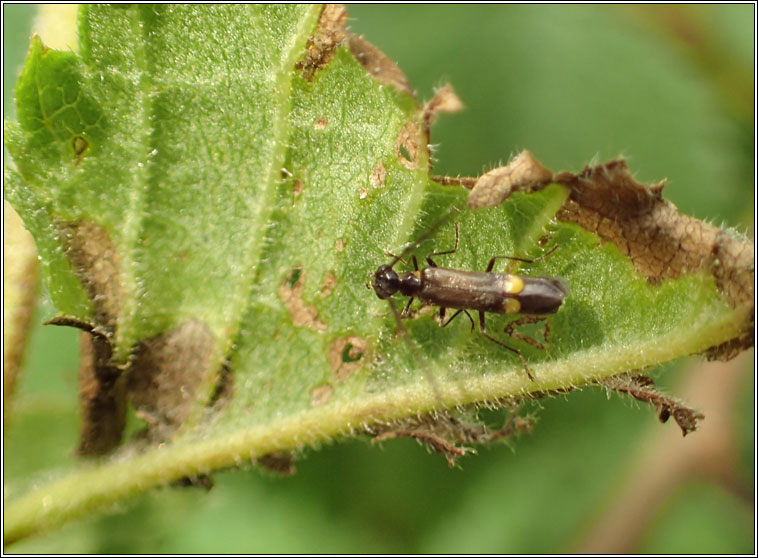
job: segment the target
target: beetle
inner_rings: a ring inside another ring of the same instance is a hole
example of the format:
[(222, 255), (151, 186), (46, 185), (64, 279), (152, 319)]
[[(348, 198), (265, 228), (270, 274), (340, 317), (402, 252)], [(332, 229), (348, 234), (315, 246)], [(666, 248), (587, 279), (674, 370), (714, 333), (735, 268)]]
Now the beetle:
[[(431, 253), (425, 257), (429, 267), (419, 269), (415, 254), (411, 260), (415, 270), (399, 273), (393, 268), (411, 248), (418, 246), (419, 242), (411, 245), (399, 256), (393, 256), (391, 263), (380, 266), (372, 276), (371, 285), (378, 297), (389, 301), (393, 311), (398, 316), (390, 297), (398, 292), (410, 298), (401, 315), (406, 316), (414, 299), (418, 299), (425, 305), (431, 305), (440, 307), (439, 321), (441, 327), (445, 327), (462, 312), (468, 316), (473, 330), (476, 326), (468, 310), (477, 311), (479, 315), (479, 332), (489, 340), (519, 356), (528, 377), (534, 379), (521, 352), (486, 333), (485, 312), (510, 315), (522, 314), (523, 318), (512, 323), (505, 330), (509, 336), (522, 339), (539, 346), (538, 342), (515, 333), (513, 329), (516, 325), (538, 321), (540, 317), (557, 312), (570, 291), (566, 280), (558, 277), (541, 276), (537, 277), (492, 272), (497, 259), (508, 259), (529, 263), (533, 263), (547, 256), (557, 249), (557, 245), (539, 258), (532, 260), (507, 256), (494, 256), (489, 262), (486, 271), (482, 272), (439, 267), (431, 257), (452, 254), (458, 250), (459, 232), (457, 222), (455, 228), (455, 247), (451, 250)], [(445, 315), (448, 308), (456, 310), (446, 322)]]

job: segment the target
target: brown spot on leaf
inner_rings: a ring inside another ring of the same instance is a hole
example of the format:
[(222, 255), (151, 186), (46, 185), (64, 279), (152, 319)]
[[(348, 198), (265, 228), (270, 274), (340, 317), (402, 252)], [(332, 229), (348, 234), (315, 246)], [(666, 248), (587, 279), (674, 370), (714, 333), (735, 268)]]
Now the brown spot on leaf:
[[(412, 170), (417, 168), (419, 152), (420, 147), (426, 148), (426, 135), (419, 125), (418, 121), (412, 120), (405, 124), (397, 136), (395, 144), (395, 153), (400, 163), (407, 168)], [(421, 139), (424, 138), (423, 145)]]
[(312, 390), (311, 395), (311, 403), (314, 407), (322, 405), (329, 401), (332, 395), (333, 390), (332, 386), (328, 384), (324, 384), (317, 387)]
[(358, 61), (371, 75), (381, 83), (392, 87), (401, 92), (413, 97), (414, 93), (406, 77), (399, 67), (380, 50), (372, 44), (361, 37), (352, 33), (348, 33), (348, 39), (347, 44), (353, 54)]
[(455, 93), (452, 87), (448, 84), (437, 90), (435, 94), (424, 106), (420, 112), (420, 120), (418, 124), (414, 121), (409, 121), (401, 131), (396, 141), (396, 153), (400, 162), (408, 168), (413, 169), (418, 168), (418, 161), (419, 149), (422, 148), (428, 152), (430, 140), (430, 130), (431, 126), (440, 114), (457, 112), (463, 108), (463, 104)]
[(121, 304), (119, 256), (106, 230), (99, 225), (85, 220), (73, 223), (56, 220), (56, 225), (61, 241), (75, 273), (83, 285), (93, 303), (95, 324), (106, 328), (110, 333), (114, 332)]
[(345, 247), (345, 240), (341, 238), (338, 238), (336, 242), (336, 248), (337, 252), (341, 252), (344, 251)]
[(366, 339), (354, 336), (350, 336), (337, 339), (330, 344), (328, 351), (328, 361), (338, 380), (343, 380), (347, 378), (360, 368), (366, 360), (364, 357), (368, 346)]
[(615, 391), (627, 394), (638, 400), (649, 404), (655, 407), (658, 413), (660, 422), (664, 423), (672, 416), (679, 426), (684, 436), (696, 430), (698, 421), (704, 419), (703, 414), (689, 407), (683, 402), (662, 393), (656, 388), (652, 379), (641, 375), (622, 375), (602, 379), (598, 383)]
[(322, 116), (317, 119), (314, 123), (314, 129), (318, 130), (322, 130), (326, 128), (327, 122), (327, 118)]
[(293, 200), (293, 207), (295, 206), (304, 189), (304, 183), (299, 179), (295, 179), (292, 184)]
[(370, 185), (374, 188), (380, 188), (384, 187), (387, 171), (382, 161), (380, 159), (370, 173), (369, 180)]
[(324, 280), (321, 287), (321, 296), (324, 297), (328, 296), (330, 294), (337, 282), (336, 276), (333, 272), (329, 271), (325, 276)]
[[(677, 278), (705, 270), (713, 276), (720, 291), (734, 307), (753, 308), (754, 290), (754, 245), (734, 232), (723, 230), (678, 212), (675, 206), (661, 197), (665, 181), (648, 186), (638, 183), (630, 174), (625, 160), (617, 159), (601, 165), (588, 166), (579, 174), (567, 172), (553, 173), (539, 164), (529, 152), (524, 151), (504, 167), (492, 170), (476, 180), (468, 201), (472, 209), (500, 203), (513, 192), (538, 190), (551, 183), (559, 183), (569, 188), (569, 198), (556, 216), (560, 220), (575, 223), (616, 245), (629, 257), (638, 271), (654, 284), (668, 278)], [(737, 338), (708, 351), (709, 358), (727, 358), (752, 345), (753, 312), (749, 311), (744, 330)]]
[(307, 327), (319, 331), (323, 331), (327, 329), (326, 324), (319, 318), (318, 313), (314, 306), (307, 304), (302, 297), (302, 293), (305, 280), (305, 271), (301, 268), (296, 268), (289, 272), (281, 284), (278, 290), (278, 294), (288, 310), (293, 325), (300, 327)]
[(316, 71), (326, 65), (331, 59), (337, 46), (345, 40), (346, 34), (344, 23), (347, 17), (347, 13), (343, 5), (335, 4), (327, 4), (322, 9), (316, 29), (306, 45), (306, 53), (302, 60), (296, 64), (296, 68), (302, 70), (304, 79), (311, 81)]
[(208, 378), (211, 357), (214, 346), (214, 336), (205, 324), (196, 320), (190, 320), (173, 329), (141, 342), (135, 347), (130, 367), (128, 382), (128, 396), (138, 412), (148, 423), (148, 436), (153, 440), (165, 440), (182, 424), (196, 405), (199, 396), (198, 387)]

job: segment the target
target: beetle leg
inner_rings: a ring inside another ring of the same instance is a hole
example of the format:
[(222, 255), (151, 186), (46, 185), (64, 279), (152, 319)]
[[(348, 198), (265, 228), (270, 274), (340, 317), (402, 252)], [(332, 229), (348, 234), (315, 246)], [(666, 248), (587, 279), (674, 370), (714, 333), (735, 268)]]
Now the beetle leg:
[(414, 298), (412, 297), (410, 298), (409, 298), (408, 302), (404, 308), (401, 313), (401, 317), (407, 317), (409, 314), (411, 303), (413, 302)]
[(535, 323), (544, 322), (546, 327), (536, 332), (537, 333), (545, 332), (545, 340), (547, 343), (547, 337), (548, 329), (547, 320), (543, 317), (535, 315), (525, 315), (510, 323), (505, 327), (504, 332), (510, 337), (525, 342), (538, 349), (545, 350), (545, 344), (525, 334), (515, 331), (515, 328), (520, 325), (525, 325)]
[(472, 331), (475, 329), (475, 325), (473, 319), (466, 309), (459, 309), (446, 321), (444, 320), (445, 312), (446, 308), (440, 308), (440, 323), (441, 327), (445, 327), (457, 317), (460, 313), (465, 313), (469, 319), (471, 323), (471, 327)]
[(402, 262), (405, 266), (407, 263), (402, 257), (398, 256), (395, 255), (390, 252), (385, 252), (384, 255), (389, 258)]
[(489, 340), (510, 351), (518, 355), (524, 368), (526, 374), (531, 381), (535, 381), (535, 380), (529, 369), (521, 351), (509, 346), (486, 333), (485, 322), (485, 314), (483, 311), (479, 311), (480, 333)]
[(455, 233), (456, 239), (454, 248), (451, 250), (442, 251), (438, 252), (434, 252), (426, 256), (426, 260), (431, 267), (438, 267), (436, 263), (432, 260), (431, 256), (445, 255), (452, 254), (456, 252), (458, 248), (459, 242), (459, 224), (455, 222)]
[[(546, 258), (558, 249), (559, 245), (555, 244), (550, 250), (543, 254), (533, 259), (522, 258), (513, 256), (503, 255), (494, 256), (490, 261), (486, 271), (491, 272), (497, 259), (506, 259), (514, 261), (531, 264), (542, 260)], [(509, 265), (509, 269), (507, 272), (511, 273)]]

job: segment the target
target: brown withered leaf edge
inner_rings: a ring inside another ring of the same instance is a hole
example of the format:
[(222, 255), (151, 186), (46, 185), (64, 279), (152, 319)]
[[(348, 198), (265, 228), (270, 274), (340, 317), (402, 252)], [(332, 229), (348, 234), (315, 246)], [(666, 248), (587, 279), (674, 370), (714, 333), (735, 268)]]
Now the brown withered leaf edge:
[[(461, 444), (490, 444), (517, 434), (531, 432), (536, 421), (533, 415), (520, 415), (517, 410), (524, 401), (567, 394), (576, 388), (568, 387), (555, 390), (534, 392), (522, 397), (510, 397), (484, 405), (493, 409), (508, 408), (510, 411), (503, 428), (493, 430), (478, 422), (467, 422), (458, 417), (446, 412), (377, 424), (366, 427), (363, 432), (371, 436), (373, 444), (396, 438), (412, 438), (431, 450), (444, 456), (451, 468), (456, 465), (457, 459), (473, 452), (471, 448)], [(672, 416), (684, 436), (697, 430), (700, 421), (705, 418), (703, 414), (679, 399), (667, 395), (656, 388), (653, 380), (641, 374), (628, 373), (595, 381), (598, 386), (630, 396), (655, 408), (661, 423), (666, 423)]]
[(412, 438), (445, 457), (450, 467), (455, 467), (456, 459), (474, 451), (469, 447), (460, 444), (487, 444), (510, 437), (518, 433), (529, 433), (535, 423), (532, 416), (520, 416), (517, 412), (517, 403), (513, 400), (508, 400), (507, 404), (512, 408), (504, 426), (496, 431), (476, 422), (467, 422), (456, 416), (446, 413), (438, 413), (433, 416), (429, 415), (381, 424), (375, 424), (365, 428), (364, 432), (372, 437), (372, 443), (378, 443), (390, 439), (407, 437)]
[(45, 324), (74, 327), (82, 330), (80, 341), (79, 395), (81, 408), (80, 439), (77, 454), (81, 456), (96, 456), (106, 454), (115, 448), (121, 442), (126, 416), (126, 389), (124, 372), (125, 368), (112, 363), (112, 346), (109, 333), (88, 323), (62, 316), (58, 316)]
[(631, 396), (640, 401), (650, 404), (657, 410), (660, 423), (666, 423), (672, 416), (680, 428), (683, 436), (695, 431), (700, 420), (704, 419), (704, 415), (696, 410), (691, 408), (684, 402), (664, 394), (657, 389), (652, 379), (644, 375), (624, 374), (599, 380), (597, 383), (611, 390)]
[(213, 345), (212, 335), (204, 324), (191, 320), (157, 336), (138, 342), (127, 364), (117, 364), (113, 359), (113, 344), (121, 301), (119, 257), (105, 229), (89, 221), (68, 222), (55, 220), (57, 234), (75, 273), (86, 290), (93, 305), (93, 323), (88, 323), (62, 315), (50, 320), (48, 324), (74, 327), (82, 330), (79, 378), (79, 392), (81, 409), (80, 440), (77, 453), (82, 456), (100, 456), (108, 453), (119, 445), (123, 436), (127, 399), (135, 406), (138, 415), (146, 419), (148, 430), (142, 434), (143, 441), (165, 441), (180, 426), (195, 404), (197, 389), (206, 377)]
[(344, 6), (340, 4), (326, 4), (322, 9), (316, 29), (306, 45), (306, 52), (302, 59), (296, 64), (296, 68), (302, 71), (305, 79), (311, 81), (317, 71), (327, 65), (332, 58), (337, 47), (341, 45), (347, 46), (361, 65), (377, 80), (413, 97), (414, 93), (406, 77), (397, 65), (393, 62), (380, 50), (364, 39), (348, 30), (345, 24), (347, 17), (347, 12)]
[(625, 160), (617, 159), (600, 165), (588, 166), (580, 173), (562, 172), (554, 173), (540, 164), (529, 151), (524, 150), (506, 165), (492, 170), (479, 177), (432, 177), (443, 185), (461, 185), (472, 190), (466, 203), (473, 209), (499, 204), (516, 191), (534, 192), (556, 182), (569, 188), (569, 198), (556, 215), (559, 220), (577, 224), (608, 242), (613, 242), (629, 257), (637, 270), (653, 285), (665, 279), (682, 277), (700, 271), (711, 273), (720, 291), (733, 307), (750, 308), (749, 316), (740, 335), (718, 346), (709, 348), (704, 354), (709, 359), (728, 360), (754, 344), (754, 244), (733, 233), (679, 213), (674, 205), (661, 196), (665, 181), (648, 186), (638, 183), (630, 174)]
[[(328, 4), (323, 7), (315, 32), (306, 44), (306, 53), (296, 65), (306, 80), (311, 81), (318, 70), (326, 66), (332, 58), (337, 47), (343, 45), (350, 49), (353, 55), (369, 74), (379, 82), (415, 99), (415, 94), (402, 70), (378, 48), (358, 35), (351, 32), (346, 26), (347, 13), (345, 7), (339, 4)], [(428, 152), (430, 126), (440, 114), (456, 112), (462, 109), (463, 105), (450, 85), (445, 85), (437, 91), (419, 112), (419, 118), (409, 121), (399, 133), (396, 142), (395, 151), (398, 158), (403, 165), (410, 169), (416, 169), (420, 151)]]
[(93, 323), (85, 323), (62, 316), (52, 319), (49, 324), (71, 326), (82, 330), (80, 343), (81, 353), (79, 376), (79, 393), (81, 409), (80, 440), (77, 453), (82, 456), (98, 456), (109, 452), (121, 442), (126, 416), (126, 387), (124, 379), (124, 367), (112, 363), (112, 340), (122, 302), (119, 273), (120, 259), (105, 228), (89, 221), (68, 222), (55, 219), (54, 223), (60, 241), (75, 273), (87, 292), (93, 305)]

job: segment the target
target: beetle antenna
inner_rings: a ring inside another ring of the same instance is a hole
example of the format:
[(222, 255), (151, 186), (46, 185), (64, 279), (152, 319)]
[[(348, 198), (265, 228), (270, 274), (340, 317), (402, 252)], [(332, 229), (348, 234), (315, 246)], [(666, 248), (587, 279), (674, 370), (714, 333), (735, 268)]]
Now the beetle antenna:
[(406, 246), (399, 255), (395, 256), (389, 266), (391, 268), (406, 257), (411, 251), (416, 249), (424, 242), (430, 239), (433, 235), (437, 233), (441, 227), (445, 225), (452, 217), (455, 212), (461, 212), (457, 207), (453, 206), (446, 215), (441, 218), (421, 236), (415, 241)]

